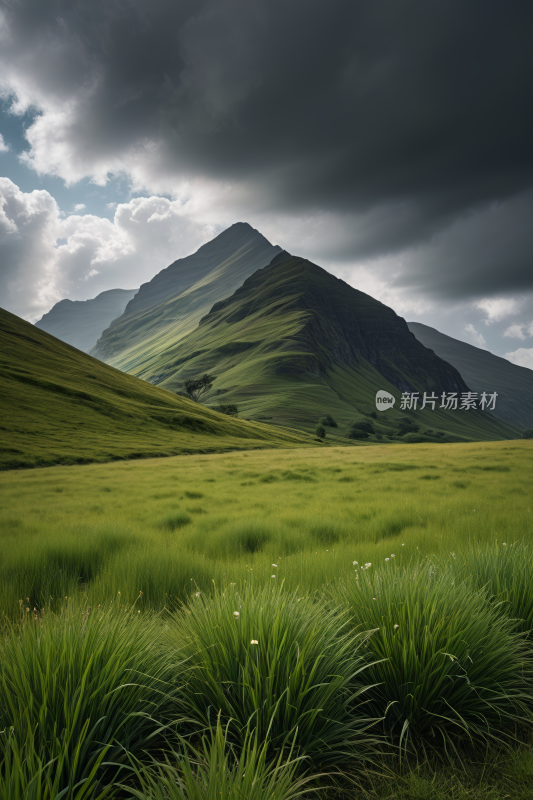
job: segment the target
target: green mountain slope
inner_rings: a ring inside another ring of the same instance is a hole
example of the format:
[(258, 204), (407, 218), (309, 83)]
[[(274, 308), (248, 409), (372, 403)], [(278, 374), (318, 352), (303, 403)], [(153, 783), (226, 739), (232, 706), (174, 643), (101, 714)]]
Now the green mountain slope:
[[(306, 260), (281, 253), (266, 267), (257, 271), (230, 297), (215, 304), (195, 330), (160, 354), (159, 366), (165, 387), (179, 391), (186, 379), (207, 372), (217, 376), (206, 403), (235, 403), (245, 416), (312, 431), (320, 416), (329, 412), (340, 425), (329, 434), (342, 435), (350, 422), (364, 419), (375, 410), (375, 394), (380, 388), (389, 391), (399, 400), (402, 391), (465, 392), (468, 388), (457, 370), (428, 350), (410, 333), (404, 320), (387, 307)], [(485, 411), (444, 411), (437, 408), (433, 411), (427, 409), (409, 414), (422, 433), (430, 428), (429, 440), (443, 434), (469, 439), (516, 438), (517, 431)], [(398, 422), (406, 417), (397, 404), (394, 409), (377, 415), (373, 425), (375, 432), (368, 441), (398, 435)]]
[(138, 290), (113, 289), (101, 293), (94, 298), (84, 301), (72, 301), (68, 299), (61, 300), (35, 324), (38, 328), (45, 331), (82, 351), (87, 352), (94, 346), (102, 333), (114, 319), (121, 315), (129, 301), (134, 297)]
[(498, 396), (494, 413), (502, 419), (523, 428), (533, 428), (533, 370), (516, 365), (487, 351), (457, 340), (421, 323), (408, 322), (409, 329), (424, 346), (431, 349), (441, 358), (454, 366), (461, 374), (472, 390), (479, 393), (485, 391), (497, 392)]
[(8, 312), (0, 309), (0, 468), (6, 469), (29, 466), (72, 463), (199, 452), (220, 452), (229, 450), (265, 447), (316, 445), (316, 440), (294, 431), (287, 431), (224, 416), (115, 369), (76, 349)]
[(269, 263), (281, 248), (271, 245), (261, 234), (246, 223), (236, 223), (190, 256), (179, 260), (158, 274), (148, 283), (142, 285), (138, 293), (128, 304), (122, 316), (112, 322), (91, 351), (92, 355), (118, 368), (146, 379), (155, 384), (161, 382), (161, 358), (168, 347), (173, 345), (194, 328), (216, 301), (231, 294), (252, 273)]

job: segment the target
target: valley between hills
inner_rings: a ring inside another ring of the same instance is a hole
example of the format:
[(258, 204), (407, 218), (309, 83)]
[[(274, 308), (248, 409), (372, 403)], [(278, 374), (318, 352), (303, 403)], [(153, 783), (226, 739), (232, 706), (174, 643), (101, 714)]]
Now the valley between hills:
[[(506, 362), (495, 373), (486, 353), (470, 347), (468, 362), (456, 356), (459, 344), (451, 339), (440, 358), (434, 332), (430, 348), (421, 341), (428, 332), (409, 325), (391, 309), (306, 260), (282, 251), (246, 223), (236, 223), (192, 254), (173, 263), (137, 290), (113, 290), (85, 303), (61, 301), (33, 327), (5, 311), (0, 313), (0, 368), (4, 387), (0, 462), (3, 468), (46, 465), (271, 446), (369, 446), (388, 443), (446, 443), (519, 438), (531, 419), (529, 371)], [(497, 391), (499, 399), (493, 413), (479, 410), (448, 410), (437, 407), (401, 409), (399, 401), (387, 414), (376, 413), (376, 391), (385, 390), (399, 399), (403, 392), (433, 394)], [(212, 385), (197, 404), (182, 396), (186, 380), (205, 374), (213, 376)], [(237, 406), (238, 417), (231, 417), (217, 411), (222, 406)], [(321, 420), (326, 422), (323, 440), (315, 434)]]

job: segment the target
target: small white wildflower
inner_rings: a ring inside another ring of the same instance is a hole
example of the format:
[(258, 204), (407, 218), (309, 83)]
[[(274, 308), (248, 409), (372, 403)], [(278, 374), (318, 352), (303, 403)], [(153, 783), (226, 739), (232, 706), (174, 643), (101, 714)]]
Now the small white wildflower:
[(276, 577), (273, 573), (273, 575), (271, 575), (271, 578), (275, 578)]
[(393, 554), (391, 554), (391, 558), (394, 558), (396, 556)]
[(405, 546), (404, 542), (403, 544), (402, 542), (402, 546)]
[(353, 564), (354, 566), (359, 564), (358, 563), (357, 561), (353, 561)]
[(385, 557), (385, 561), (389, 561), (389, 560), (388, 556), (386, 559)]
[(199, 591), (195, 593), (196, 598), (197, 597), (200, 597), (200, 593)]
[(506, 546), (506, 543), (503, 543), (503, 546)]
[(394, 629), (397, 629), (399, 626), (399, 624), (395, 624), (394, 627)]
[(277, 564), (272, 564), (272, 566), (277, 568)]
[(373, 600), (375, 601), (376, 599), (374, 596)]
[(251, 644), (254, 645), (258, 645), (258, 640), (251, 640)]
[(371, 567), (371, 562), (367, 562), (366, 564), (365, 562), (365, 569), (367, 569)]
[(239, 616), (239, 612), (235, 611), (233, 613), (234, 617), (238, 618)]

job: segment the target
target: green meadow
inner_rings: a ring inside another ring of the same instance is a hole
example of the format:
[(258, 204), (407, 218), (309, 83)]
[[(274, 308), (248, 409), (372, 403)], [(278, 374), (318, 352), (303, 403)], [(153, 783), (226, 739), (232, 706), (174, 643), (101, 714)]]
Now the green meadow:
[(315, 590), (353, 572), (352, 561), (379, 563), (393, 552), (398, 559), (452, 552), (468, 545), (521, 540), (533, 534), (531, 483), (533, 447), (529, 440), (504, 442), (442, 445), (391, 445), (368, 448), (321, 448), (194, 455), (149, 460), (7, 472), (0, 475), (2, 497), (0, 523), (2, 531), (0, 601), (5, 612), (16, 607), (23, 593), (34, 603), (84, 589), (102, 601), (112, 600), (120, 590), (124, 601), (133, 602), (142, 590), (145, 605), (161, 609), (169, 598), (188, 599), (194, 585), (205, 591), (226, 581), (262, 584), (272, 581), (272, 562), (278, 563), (275, 581), (283, 581), (287, 589)]
[(527, 798), (533, 796), (533, 756), (530, 749), (533, 702), (533, 585), (532, 444), (530, 440), (455, 444), (392, 444), (369, 447), (316, 447), (207, 454), (4, 472), (0, 474), (0, 607), (3, 613), (0, 663), (0, 800), (124, 797), (159, 800), (174, 798), (289, 798), (300, 796), (398, 798)]

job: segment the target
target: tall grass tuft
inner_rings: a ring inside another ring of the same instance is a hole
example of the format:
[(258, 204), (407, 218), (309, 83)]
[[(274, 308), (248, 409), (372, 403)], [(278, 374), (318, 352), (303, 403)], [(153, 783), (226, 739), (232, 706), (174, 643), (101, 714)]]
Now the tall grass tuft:
[(371, 712), (378, 717), (388, 708), (384, 724), (386, 730), (400, 749), (442, 747), (451, 754), (460, 742), (503, 743), (515, 725), (525, 722), (532, 699), (532, 655), (511, 619), (500, 613), (497, 604), (488, 604), (485, 590), (474, 589), (470, 581), (457, 581), (450, 568), (439, 571), (427, 561), (402, 569), (392, 558), (379, 570), (356, 570), (352, 579), (338, 584), (334, 592), (348, 603), (354, 624), (359, 629), (378, 628), (368, 640), (368, 652), (375, 662), (370, 669), (373, 681)]
[(533, 548), (524, 541), (513, 543), (498, 543), (481, 546), (471, 546), (463, 551), (451, 554), (448, 562), (458, 579), (471, 578), (475, 586), (479, 588), (486, 587), (492, 602), (499, 602), (501, 611), (516, 619), (519, 631), (530, 633), (533, 629)]
[(208, 726), (220, 711), (223, 723), (233, 718), (238, 724), (239, 736), (233, 731), (233, 743), (243, 747), (245, 731), (254, 730), (261, 743), (269, 739), (269, 757), (284, 753), (293, 741), (299, 755), (308, 756), (316, 766), (360, 759), (370, 752), (377, 739), (367, 731), (376, 721), (369, 718), (364, 703), (367, 690), (365, 670), (369, 668), (360, 650), (366, 637), (346, 631), (346, 613), (305, 596), (284, 592), (282, 587), (245, 588), (241, 593), (231, 586), (224, 591), (215, 590), (211, 597), (201, 595), (173, 617), (167, 635), (168, 647), (181, 658), (187, 660), (186, 690), (187, 716), (196, 719), (199, 725)]
[(135, 785), (140, 788), (120, 787), (139, 800), (225, 800), (229, 798), (242, 798), (248, 800), (292, 800), (317, 789), (309, 785), (317, 776), (297, 777), (296, 773), (302, 758), (291, 758), (292, 751), (286, 761), (279, 755), (275, 763), (267, 763), (268, 741), (260, 744), (256, 735), (246, 732), (242, 747), (238, 756), (228, 744), (219, 719), (216, 728), (209, 736), (202, 737), (201, 749), (195, 749), (187, 742), (183, 742), (184, 753), (172, 753), (172, 760), (167, 753), (164, 763), (157, 763), (154, 758), (152, 766), (144, 766), (134, 761)]
[[(0, 777), (0, 798), (33, 797), (52, 800), (57, 795), (69, 800), (97, 797), (110, 786), (119, 766), (125, 759), (125, 751), (136, 753), (156, 744), (161, 730), (158, 718), (162, 711), (168, 668), (159, 645), (160, 622), (155, 615), (121, 607), (92, 608), (68, 600), (57, 612), (22, 610), (23, 618), (18, 625), (9, 623), (0, 640), (0, 726), (5, 732), (1, 740), (3, 766)], [(48, 789), (39, 793), (35, 787), (41, 783)]]

